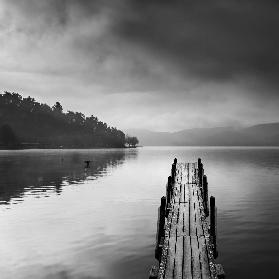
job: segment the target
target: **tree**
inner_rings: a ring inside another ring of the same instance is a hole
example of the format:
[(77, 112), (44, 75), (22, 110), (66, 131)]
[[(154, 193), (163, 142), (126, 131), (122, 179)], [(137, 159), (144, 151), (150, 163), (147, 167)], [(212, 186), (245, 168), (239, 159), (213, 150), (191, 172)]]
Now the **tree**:
[[(35, 99), (30, 97), (24, 98), (17, 93), (6, 92), (0, 95), (0, 141), (2, 145), (11, 145), (14, 143), (19, 147), (19, 140), (28, 143), (36, 142), (42, 146), (52, 147), (61, 146), (72, 148), (85, 147), (89, 148), (98, 147), (117, 147), (121, 148), (125, 146), (125, 134), (120, 130), (111, 127), (94, 116), (86, 117), (83, 113), (70, 111), (64, 114), (62, 105), (58, 101), (51, 107), (47, 105), (36, 102)], [(15, 136), (13, 130), (17, 132)]]
[(125, 139), (125, 143), (128, 144), (129, 147), (136, 147), (136, 146), (139, 142), (137, 138), (138, 137), (131, 137), (127, 135)]
[(22, 109), (26, 111), (27, 112), (32, 112), (34, 106), (35, 100), (35, 99), (30, 97), (29, 95), (27, 98), (23, 98), (22, 100), (22, 104), (21, 105)]
[(8, 146), (17, 144), (18, 142), (17, 138), (12, 129), (9, 125), (5, 124), (0, 128), (0, 140), (4, 145), (8, 145)]
[(54, 112), (62, 113), (63, 109), (62, 104), (61, 106), (60, 102), (56, 102), (54, 106), (52, 108)]

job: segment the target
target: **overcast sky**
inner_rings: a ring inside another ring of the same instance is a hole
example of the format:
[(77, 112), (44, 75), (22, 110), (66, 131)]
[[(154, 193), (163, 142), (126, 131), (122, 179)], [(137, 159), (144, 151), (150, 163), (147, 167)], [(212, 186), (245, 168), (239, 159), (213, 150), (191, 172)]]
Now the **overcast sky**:
[(279, 2), (275, 0), (213, 0), (207, 1), (191, 0), (0, 0), (0, 90), (14, 91), (26, 96), (30, 95), (40, 101), (51, 105), (56, 101), (61, 101), (65, 111), (70, 110), (80, 111), (88, 115), (93, 114), (109, 124), (124, 130), (128, 128), (141, 128), (159, 131), (173, 131), (186, 128), (252, 124), (279, 121), (279, 35)]

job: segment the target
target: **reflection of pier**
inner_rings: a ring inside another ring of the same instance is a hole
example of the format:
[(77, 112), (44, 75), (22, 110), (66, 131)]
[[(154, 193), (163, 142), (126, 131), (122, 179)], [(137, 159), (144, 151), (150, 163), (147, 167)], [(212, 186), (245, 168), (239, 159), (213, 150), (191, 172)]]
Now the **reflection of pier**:
[(159, 211), (157, 237), (157, 242), (155, 252), (155, 256), (159, 263), (159, 268), (152, 267), (149, 278), (166, 279), (195, 279), (224, 278), (224, 272), (221, 265), (215, 263), (215, 259), (218, 255), (216, 247), (216, 217), (215, 198), (210, 196), (210, 205), (208, 208), (208, 189), (207, 178), (204, 174), (203, 164), (199, 158), (198, 163), (177, 163), (176, 158), (172, 166), (171, 176), (169, 177), (166, 192), (166, 197), (161, 197), (161, 204)]

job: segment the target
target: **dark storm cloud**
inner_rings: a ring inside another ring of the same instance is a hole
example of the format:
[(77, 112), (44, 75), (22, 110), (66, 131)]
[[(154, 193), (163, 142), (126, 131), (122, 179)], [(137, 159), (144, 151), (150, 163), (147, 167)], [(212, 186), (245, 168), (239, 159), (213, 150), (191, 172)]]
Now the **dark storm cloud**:
[(116, 26), (116, 31), (125, 40), (139, 44), (153, 53), (176, 64), (186, 74), (195, 75), (202, 78), (217, 79), (228, 79), (235, 76), (250, 75), (276, 82), (279, 69), (279, 38), (278, 34), (279, 22), (278, 14), (279, 10), (278, 1), (237, 1), (233, 0), (227, 1), (214, 0), (208, 1), (182, 1), (132, 0), (130, 3), (131, 15), (123, 15), (122, 21)]
[(0, 0), (0, 81), (7, 90), (16, 90), (37, 96), (44, 96), (43, 100), (52, 102), (58, 97), (72, 108), (91, 113), (93, 103), (97, 115), (109, 122), (113, 119), (116, 125), (128, 127), (138, 126), (164, 130), (183, 128), (189, 126), (227, 125), (233, 123), (250, 123), (270, 121), (278, 121), (279, 90), (279, 38), (278, 34), (279, 20), (279, 2), (270, 0), (212, 0), (208, 1), (196, 0)]
[(20, 11), (19, 16), (22, 16), (25, 20), (33, 23), (33, 27), (39, 32), (46, 31), (41, 29), (43, 25), (35, 25), (39, 22), (44, 24), (45, 29), (52, 27), (53, 25), (60, 26), (67, 26), (69, 23), (69, 13), (73, 10), (80, 12), (79, 16), (79, 20), (81, 20), (83, 16), (84, 18), (93, 16), (96, 14), (98, 14), (104, 5), (100, 5), (101, 0), (81, 0), (77, 1), (73, 0), (6, 0), (6, 5), (14, 9), (10, 11), (11, 15), (14, 11)]
[[(232, 0), (214, 0), (208, 1), (194, 0), (115, 0), (111, 1), (105, 0), (46, 0), (42, 1), (34, 0), (9, 0), (15, 7), (21, 9), (27, 18), (36, 25), (36, 21), (43, 22), (45, 28), (56, 25), (66, 26), (71, 23), (69, 18), (73, 12), (79, 21), (89, 20), (99, 15), (105, 15), (110, 23), (106, 35), (116, 40), (111, 43), (120, 42), (128, 49), (130, 45), (135, 45), (145, 51), (157, 61), (163, 62), (177, 68), (180, 74), (204, 79), (222, 80), (244, 75), (255, 76), (260, 79), (277, 83), (277, 75), (279, 71), (279, 38), (278, 34), (279, 22), (278, 12), (279, 5), (277, 1), (247, 0), (240, 1)], [(78, 40), (77, 48), (81, 46), (81, 50), (89, 53), (96, 41), (90, 37), (90, 32), (87, 37)], [(149, 75), (148, 68), (141, 70), (142, 65), (138, 60), (138, 73), (144, 75), (145, 70)], [(104, 37), (105, 41), (110, 39)]]

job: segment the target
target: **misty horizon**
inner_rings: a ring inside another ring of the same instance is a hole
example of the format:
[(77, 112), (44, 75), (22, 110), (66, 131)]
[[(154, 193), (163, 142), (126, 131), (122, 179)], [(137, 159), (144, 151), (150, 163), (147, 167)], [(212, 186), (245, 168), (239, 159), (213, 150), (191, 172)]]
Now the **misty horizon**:
[[(208, 125), (207, 127), (199, 126), (188, 127), (177, 130), (169, 129), (171, 130), (161, 130), (153, 129), (153, 130), (146, 128), (129, 127), (122, 129), (120, 124), (117, 128), (121, 129), (125, 132), (129, 133), (129, 131), (134, 130), (153, 132), (162, 133), (174, 133), (179, 132), (185, 130), (206, 129), (223, 128), (229, 128), (238, 129), (251, 127), (260, 125), (271, 124), (278, 124), (279, 121), (275, 121), (273, 122), (257, 122), (249, 124), (237, 123), (233, 125), (224, 125), (216, 126), (212, 125), (212, 126)], [(20, 92), (12, 92), (22, 95), (23, 98), (32, 97), (30, 98), (34, 97), (27, 94), (20, 94)], [(84, 114), (86, 118), (92, 115), (97, 115), (92, 111), (87, 114)], [(72, 111), (70, 110), (63, 106), (63, 111), (66, 112)], [(40, 100), (35, 100), (43, 104), (49, 105), (49, 106), (54, 104), (48, 104), (43, 102), (40, 102)], [(113, 126), (114, 125), (110, 125), (110, 122), (108, 121), (109, 126)], [(8, 92), (10, 91), (6, 90), (3, 92)], [(57, 99), (55, 103), (58, 101), (61, 102)], [(83, 110), (79, 112), (83, 113)], [(102, 120), (104, 119), (99, 119)]]
[(125, 130), (128, 134), (129, 132), (130, 131), (144, 131), (148, 132), (165, 133), (176, 133), (187, 130), (197, 130), (216, 129), (228, 129), (226, 128), (238, 129), (254, 127), (254, 126), (269, 125), (278, 124), (279, 122), (261, 122), (263, 123), (247, 124), (245, 125), (237, 124), (229, 126), (221, 126), (203, 127), (198, 127), (188, 128), (177, 130), (168, 130), (164, 131), (160, 130), (139, 129), (135, 128), (131, 128), (123, 129), (125, 133)]

